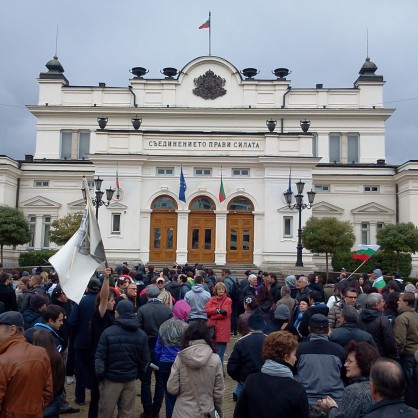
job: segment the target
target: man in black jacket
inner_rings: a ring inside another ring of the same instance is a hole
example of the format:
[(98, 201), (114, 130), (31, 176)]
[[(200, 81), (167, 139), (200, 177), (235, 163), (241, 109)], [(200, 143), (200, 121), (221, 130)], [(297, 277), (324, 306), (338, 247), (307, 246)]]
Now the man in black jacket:
[(303, 337), (307, 337), (309, 334), (309, 322), (311, 317), (315, 314), (321, 314), (327, 317), (329, 312), (329, 308), (322, 300), (322, 296), (318, 290), (311, 290), (309, 293), (309, 301), (311, 306), (305, 311), (302, 317), (298, 330)]
[(388, 417), (395, 418), (399, 417), (412, 418), (418, 418), (418, 410), (407, 406), (402, 400), (406, 383), (404, 374), (402, 369), (398, 362), (385, 358), (381, 358), (376, 361), (371, 368), (370, 379), (371, 395), (374, 403), (362, 417), (365, 418), (373, 418)]
[(8, 273), (1, 272), (0, 275), (0, 301), (4, 303), (4, 307), (5, 311), (17, 311), (17, 303), (15, 291), (13, 289), (10, 285), (12, 280)]
[(345, 348), (349, 341), (354, 340), (359, 342), (363, 341), (368, 343), (374, 347), (377, 348), (373, 338), (369, 333), (359, 329), (357, 324), (358, 320), (358, 312), (354, 306), (345, 306), (342, 310), (340, 320), (341, 325), (339, 328), (335, 328), (331, 330), (330, 341), (334, 342), (340, 345)]
[(116, 307), (115, 320), (114, 324), (105, 330), (101, 335), (95, 357), (95, 370), (99, 381), (100, 395), (98, 417), (111, 417), (117, 404), (118, 406), (118, 416), (133, 416), (134, 412), (136, 392), (135, 383), (136, 379), (143, 378), (149, 363), (149, 353), (146, 333), (140, 329), (138, 318), (134, 315), (132, 303), (126, 300), (121, 300)]
[[(147, 336), (151, 363), (155, 363), (155, 348), (160, 326), (172, 316), (171, 309), (162, 303), (158, 298), (160, 291), (156, 285), (149, 285), (146, 287), (147, 303), (139, 308), (137, 313), (140, 326), (145, 332)], [(144, 412), (140, 414), (140, 418), (149, 418), (158, 417), (162, 404), (164, 396), (164, 391), (162, 378), (158, 371), (154, 370), (155, 374), (155, 388), (154, 399), (152, 398), (151, 389), (151, 383), (152, 369), (148, 367), (141, 381), (141, 401), (143, 405)]]
[(359, 328), (371, 334), (376, 344), (378, 350), (381, 356), (388, 357), (397, 360), (399, 359), (398, 352), (393, 332), (392, 324), (387, 317), (383, 315), (384, 301), (382, 295), (378, 293), (372, 293), (367, 296), (366, 303), (366, 308), (361, 311), (360, 315)]

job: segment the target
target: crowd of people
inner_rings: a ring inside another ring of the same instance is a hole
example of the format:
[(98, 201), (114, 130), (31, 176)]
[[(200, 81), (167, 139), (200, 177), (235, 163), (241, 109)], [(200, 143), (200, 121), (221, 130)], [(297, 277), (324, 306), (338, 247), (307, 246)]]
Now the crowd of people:
[[(164, 401), (166, 418), (225, 417), (223, 399), (229, 395), (235, 402), (234, 418), (271, 417), (337, 417), (341, 418), (397, 416), (418, 417), (418, 288), (395, 275), (386, 282), (379, 268), (368, 275), (350, 276), (343, 268), (338, 278), (326, 282), (318, 275), (277, 277), (275, 273), (247, 271), (244, 278), (234, 277), (229, 269), (223, 269), (220, 276), (198, 264), (172, 267), (156, 272), (153, 266), (140, 263), (131, 268), (124, 262), (114, 269), (108, 268), (92, 277), (79, 304), (68, 300), (54, 271), (47, 272), (40, 268), (14, 275), (0, 269), (0, 416), (39, 417), (57, 417), (61, 414), (77, 413), (89, 398), (88, 418), (111, 418), (116, 410), (119, 418), (133, 417), (137, 392), (135, 381), (140, 380), (141, 418), (158, 418)], [(66, 398), (66, 385), (75, 384), (75, 406), (70, 406)], [(224, 380), (227, 373), (236, 383), (233, 393), (225, 393)], [(224, 355), (232, 336), (237, 337), (230, 356)]]

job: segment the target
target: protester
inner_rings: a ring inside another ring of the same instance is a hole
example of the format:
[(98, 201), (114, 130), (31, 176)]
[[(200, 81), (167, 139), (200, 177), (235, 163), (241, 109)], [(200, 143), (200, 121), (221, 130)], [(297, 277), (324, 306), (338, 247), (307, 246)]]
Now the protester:
[(182, 343), (182, 349), (178, 354), (173, 364), (167, 384), (167, 390), (172, 394), (178, 396), (174, 407), (173, 418), (199, 418), (207, 415), (202, 414), (213, 414), (207, 416), (214, 416), (215, 409), (221, 418), (223, 415), (223, 399), (224, 383), (222, 365), (216, 350), (208, 328), (202, 321), (197, 321), (190, 324), (183, 334)]
[(100, 395), (98, 417), (103, 418), (111, 417), (117, 404), (119, 417), (132, 417), (134, 413), (136, 391), (135, 380), (143, 377), (150, 360), (146, 334), (140, 328), (138, 318), (133, 312), (133, 304), (125, 299), (117, 304), (114, 324), (108, 328), (104, 330), (100, 338), (95, 357), (95, 370), (99, 381)]
[(309, 298), (309, 294), (310, 290), (308, 286), (309, 283), (307, 277), (301, 275), (297, 280), (296, 284), (297, 288), (297, 293), (295, 297), (295, 298), (298, 303), (304, 298), (310, 299)]
[(17, 303), (16, 294), (12, 287), (8, 285), (12, 282), (11, 276), (7, 273), (2, 272), (0, 275), (0, 302), (3, 302), (5, 311), (17, 311)]
[(407, 406), (402, 400), (404, 394), (406, 382), (404, 374), (399, 363), (390, 359), (382, 358), (377, 360), (371, 368), (370, 377), (370, 383), (371, 395), (374, 403), (366, 412), (362, 417), (365, 418), (379, 418), (383, 417), (398, 418), (418, 418), (418, 410)]
[(330, 308), (328, 315), (329, 327), (332, 329), (341, 326), (339, 319), (341, 315), (342, 309), (346, 306), (353, 306), (357, 308), (357, 298), (358, 294), (356, 289), (352, 287), (344, 287), (342, 291), (342, 300), (334, 304), (332, 308)]
[(282, 286), (280, 290), (281, 299), (278, 300), (276, 306), (282, 304), (286, 305), (289, 309), (290, 314), (289, 319), (290, 321), (295, 305), (296, 301), (291, 296), (291, 291), (290, 287), (286, 286)]
[(46, 305), (48, 302), (48, 298), (40, 294), (36, 294), (31, 297), (29, 307), (22, 313), (24, 320), (24, 329), (26, 330), (34, 326), (38, 322), (42, 322), (42, 312), (46, 309)]
[(238, 384), (233, 393), (233, 400), (236, 401), (239, 396), (245, 382), (249, 375), (260, 371), (263, 363), (262, 360), (262, 348), (267, 335), (263, 333), (266, 323), (261, 311), (256, 311), (248, 318), (248, 325), (250, 332), (237, 341), (229, 358), (227, 366), (227, 371), (231, 378), (239, 383)]
[(369, 377), (372, 364), (378, 358), (379, 354), (376, 348), (365, 342), (350, 341), (346, 349), (347, 354), (344, 366), (349, 384), (344, 390), (341, 402), (339, 406), (330, 395), (326, 397), (318, 400), (318, 405), (323, 409), (328, 411), (328, 418), (357, 418), (362, 414), (371, 406), (372, 402), (369, 387)]
[(296, 361), (296, 351), (298, 344), (295, 336), (285, 331), (279, 331), (268, 335), (264, 343), (263, 356), (264, 364), (259, 372), (249, 375), (246, 380), (242, 391), (238, 399), (234, 412), (234, 418), (257, 418), (261, 417), (278, 418), (309, 418), (308, 400), (305, 389), (293, 377), (292, 369)]
[(208, 317), (208, 321), (207, 323), (209, 327), (214, 327), (214, 340), (223, 366), (224, 356), (227, 344), (230, 340), (231, 336), (231, 323), (230, 321), (232, 300), (227, 296), (226, 287), (223, 283), (219, 282), (214, 287), (214, 296), (210, 298), (206, 305), (205, 311)]
[(282, 304), (277, 306), (273, 314), (273, 318), (266, 321), (266, 326), (264, 329), (265, 334), (269, 334), (273, 332), (280, 331), (288, 331), (294, 335), (298, 337), (298, 332), (289, 319), (290, 314), (288, 306)]
[(315, 314), (321, 314), (327, 317), (329, 312), (328, 306), (322, 301), (323, 299), (320, 292), (317, 290), (311, 290), (309, 293), (309, 302), (310, 306), (304, 313), (300, 322), (298, 329), (299, 334), (303, 337), (307, 337), (309, 334), (309, 322), (311, 317)]
[(159, 372), (162, 378), (165, 395), (166, 418), (171, 418), (173, 413), (174, 405), (176, 400), (176, 396), (171, 394), (167, 391), (167, 383), (171, 369), (177, 355), (181, 348), (181, 339), (185, 330), (188, 326), (187, 322), (191, 307), (183, 300), (178, 300), (174, 306), (172, 313), (173, 317), (164, 322), (160, 327), (155, 350), (155, 356), (156, 364), (159, 368)]
[[(160, 326), (173, 315), (170, 308), (162, 303), (158, 298), (160, 292), (157, 286), (153, 285), (146, 286), (147, 303), (139, 308), (137, 313), (140, 326), (145, 332), (147, 337), (150, 359), (151, 363), (155, 364), (155, 349)], [(159, 371), (148, 367), (144, 375), (141, 380), (141, 400), (144, 411), (139, 418), (148, 418), (157, 417), (160, 411), (162, 405), (164, 394), (163, 382)], [(154, 398), (152, 398), (151, 387), (151, 379), (153, 371), (155, 376), (155, 385)]]
[(26, 342), (23, 333), (23, 318), (20, 313), (11, 311), (0, 314), (0, 417), (43, 418), (43, 407), (51, 401), (53, 396), (53, 385), (50, 361), (44, 348), (34, 346)]
[(245, 312), (239, 315), (238, 322), (238, 332), (241, 337), (247, 335), (250, 331), (248, 324), (249, 317), (258, 309), (258, 303), (255, 297), (256, 296), (248, 295), (244, 299), (243, 304)]
[(186, 293), (184, 299), (191, 307), (189, 322), (196, 321), (207, 321), (207, 315), (205, 309), (207, 303), (211, 296), (208, 291), (204, 290), (203, 283), (203, 279), (200, 275), (195, 278), (195, 284), (191, 288), (191, 290)]
[(60, 404), (61, 396), (64, 390), (65, 370), (63, 358), (56, 349), (52, 336), (48, 331), (42, 330), (38, 330), (33, 335), (33, 345), (43, 347), (47, 353), (51, 364), (53, 387), (53, 399), (46, 407), (43, 412), (43, 417), (54, 418), (58, 418), (60, 413)]

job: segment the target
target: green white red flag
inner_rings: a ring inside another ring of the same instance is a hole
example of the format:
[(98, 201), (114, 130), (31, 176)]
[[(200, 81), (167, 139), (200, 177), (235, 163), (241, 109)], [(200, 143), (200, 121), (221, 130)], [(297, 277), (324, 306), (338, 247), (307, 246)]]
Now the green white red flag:
[(120, 198), (121, 193), (119, 180), (118, 173), (118, 166), (116, 169), (116, 189), (115, 194), (116, 200), (119, 200)]
[(371, 245), (359, 244), (358, 249), (352, 258), (356, 260), (360, 260), (364, 262), (365, 262), (371, 258), (371, 256), (381, 247), (378, 245)]
[(210, 28), (210, 18), (208, 18), (200, 27), (199, 25), (199, 29), (203, 29)]
[(222, 174), (221, 172), (221, 181), (219, 193), (219, 200), (221, 204), (226, 198), (226, 195), (224, 189)]

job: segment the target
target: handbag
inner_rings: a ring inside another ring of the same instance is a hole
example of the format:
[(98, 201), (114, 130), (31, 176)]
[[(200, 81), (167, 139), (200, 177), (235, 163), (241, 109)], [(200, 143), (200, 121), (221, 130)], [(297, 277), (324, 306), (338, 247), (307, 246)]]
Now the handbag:
[(189, 380), (192, 387), (193, 394), (196, 400), (201, 418), (218, 418), (219, 416), (214, 408), (211, 412), (203, 412), (201, 407), (200, 402), (194, 382), (191, 376), (188, 372), (188, 366), (187, 366), (183, 364), (187, 375)]

